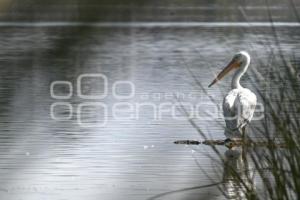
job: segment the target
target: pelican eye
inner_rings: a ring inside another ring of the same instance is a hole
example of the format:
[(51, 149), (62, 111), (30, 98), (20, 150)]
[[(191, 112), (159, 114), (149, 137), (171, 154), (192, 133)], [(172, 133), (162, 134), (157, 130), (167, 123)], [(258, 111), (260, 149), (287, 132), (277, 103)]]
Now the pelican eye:
[(240, 64), (240, 65), (244, 62), (243, 58), (241, 54), (238, 54), (235, 58), (234, 60)]

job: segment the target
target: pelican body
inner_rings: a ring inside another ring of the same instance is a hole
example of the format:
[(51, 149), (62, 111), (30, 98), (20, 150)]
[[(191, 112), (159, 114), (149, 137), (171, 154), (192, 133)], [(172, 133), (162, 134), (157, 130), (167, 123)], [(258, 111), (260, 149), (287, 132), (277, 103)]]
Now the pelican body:
[(245, 128), (250, 122), (253, 116), (255, 109), (257, 100), (256, 96), (253, 92), (248, 89), (241, 86), (240, 81), (241, 77), (245, 74), (250, 64), (250, 57), (248, 53), (243, 50), (235, 55), (231, 61), (218, 75), (212, 82), (209, 86), (210, 87), (221, 79), (232, 70), (235, 70), (235, 74), (233, 76), (231, 84), (231, 91), (224, 97), (223, 104), (223, 113), (225, 120), (226, 125), (225, 132), (225, 136), (230, 139), (237, 139), (245, 136)]

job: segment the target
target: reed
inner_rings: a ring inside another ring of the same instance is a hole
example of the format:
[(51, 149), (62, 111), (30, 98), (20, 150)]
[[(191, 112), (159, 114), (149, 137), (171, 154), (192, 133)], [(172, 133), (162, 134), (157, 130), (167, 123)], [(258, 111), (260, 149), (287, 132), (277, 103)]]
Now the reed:
[[(275, 27), (273, 27), (274, 38), (276, 45), (276, 49), (270, 47), (270, 51), (272, 55), (269, 61), (268, 75), (263, 74), (257, 70), (252, 70), (251, 75), (251, 82), (260, 102), (264, 104), (264, 118), (248, 128), (247, 142), (243, 145), (236, 146), (223, 153), (216, 146), (216, 144), (210, 143), (212, 149), (216, 154), (223, 169), (222, 182), (218, 187), (224, 196), (229, 199), (272, 199), (281, 200), (300, 199), (300, 128), (300, 75), (299, 71), (300, 67), (296, 60), (296, 56), (290, 55), (285, 55), (281, 47), (276, 31)], [(206, 135), (197, 125), (193, 119), (189, 119), (190, 123), (204, 139), (207, 139)], [(205, 87), (198, 81), (200, 88), (207, 94)], [(252, 143), (259, 143), (264, 145), (246, 145)], [(277, 143), (282, 145), (273, 145)]]

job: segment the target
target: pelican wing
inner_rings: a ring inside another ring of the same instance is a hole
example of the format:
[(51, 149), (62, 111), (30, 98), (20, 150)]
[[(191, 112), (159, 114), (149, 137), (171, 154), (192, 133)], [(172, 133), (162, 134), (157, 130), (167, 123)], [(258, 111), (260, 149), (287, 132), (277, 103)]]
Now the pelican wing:
[(253, 116), (255, 110), (256, 102), (256, 95), (249, 90), (244, 88), (241, 89), (237, 89), (231, 90), (228, 94), (224, 99), (223, 104), (223, 112), (225, 120), (226, 126), (225, 133), (226, 137), (240, 137), (242, 134), (242, 128), (246, 126), (251, 120)]

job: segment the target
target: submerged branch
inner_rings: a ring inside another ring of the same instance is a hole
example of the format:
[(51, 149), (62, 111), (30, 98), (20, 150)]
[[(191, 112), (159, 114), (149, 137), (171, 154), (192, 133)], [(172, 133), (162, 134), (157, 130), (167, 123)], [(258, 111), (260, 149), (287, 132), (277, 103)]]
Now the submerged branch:
[(201, 141), (191, 140), (178, 140), (173, 143), (177, 144), (194, 145), (198, 145), (202, 144), (207, 145), (224, 145), (229, 148), (240, 146), (246, 146), (265, 147), (279, 148), (283, 148), (287, 147), (287, 145), (283, 143), (272, 142), (268, 141), (261, 141), (261, 142), (249, 140), (233, 140), (227, 139), (225, 140), (205, 140)]

